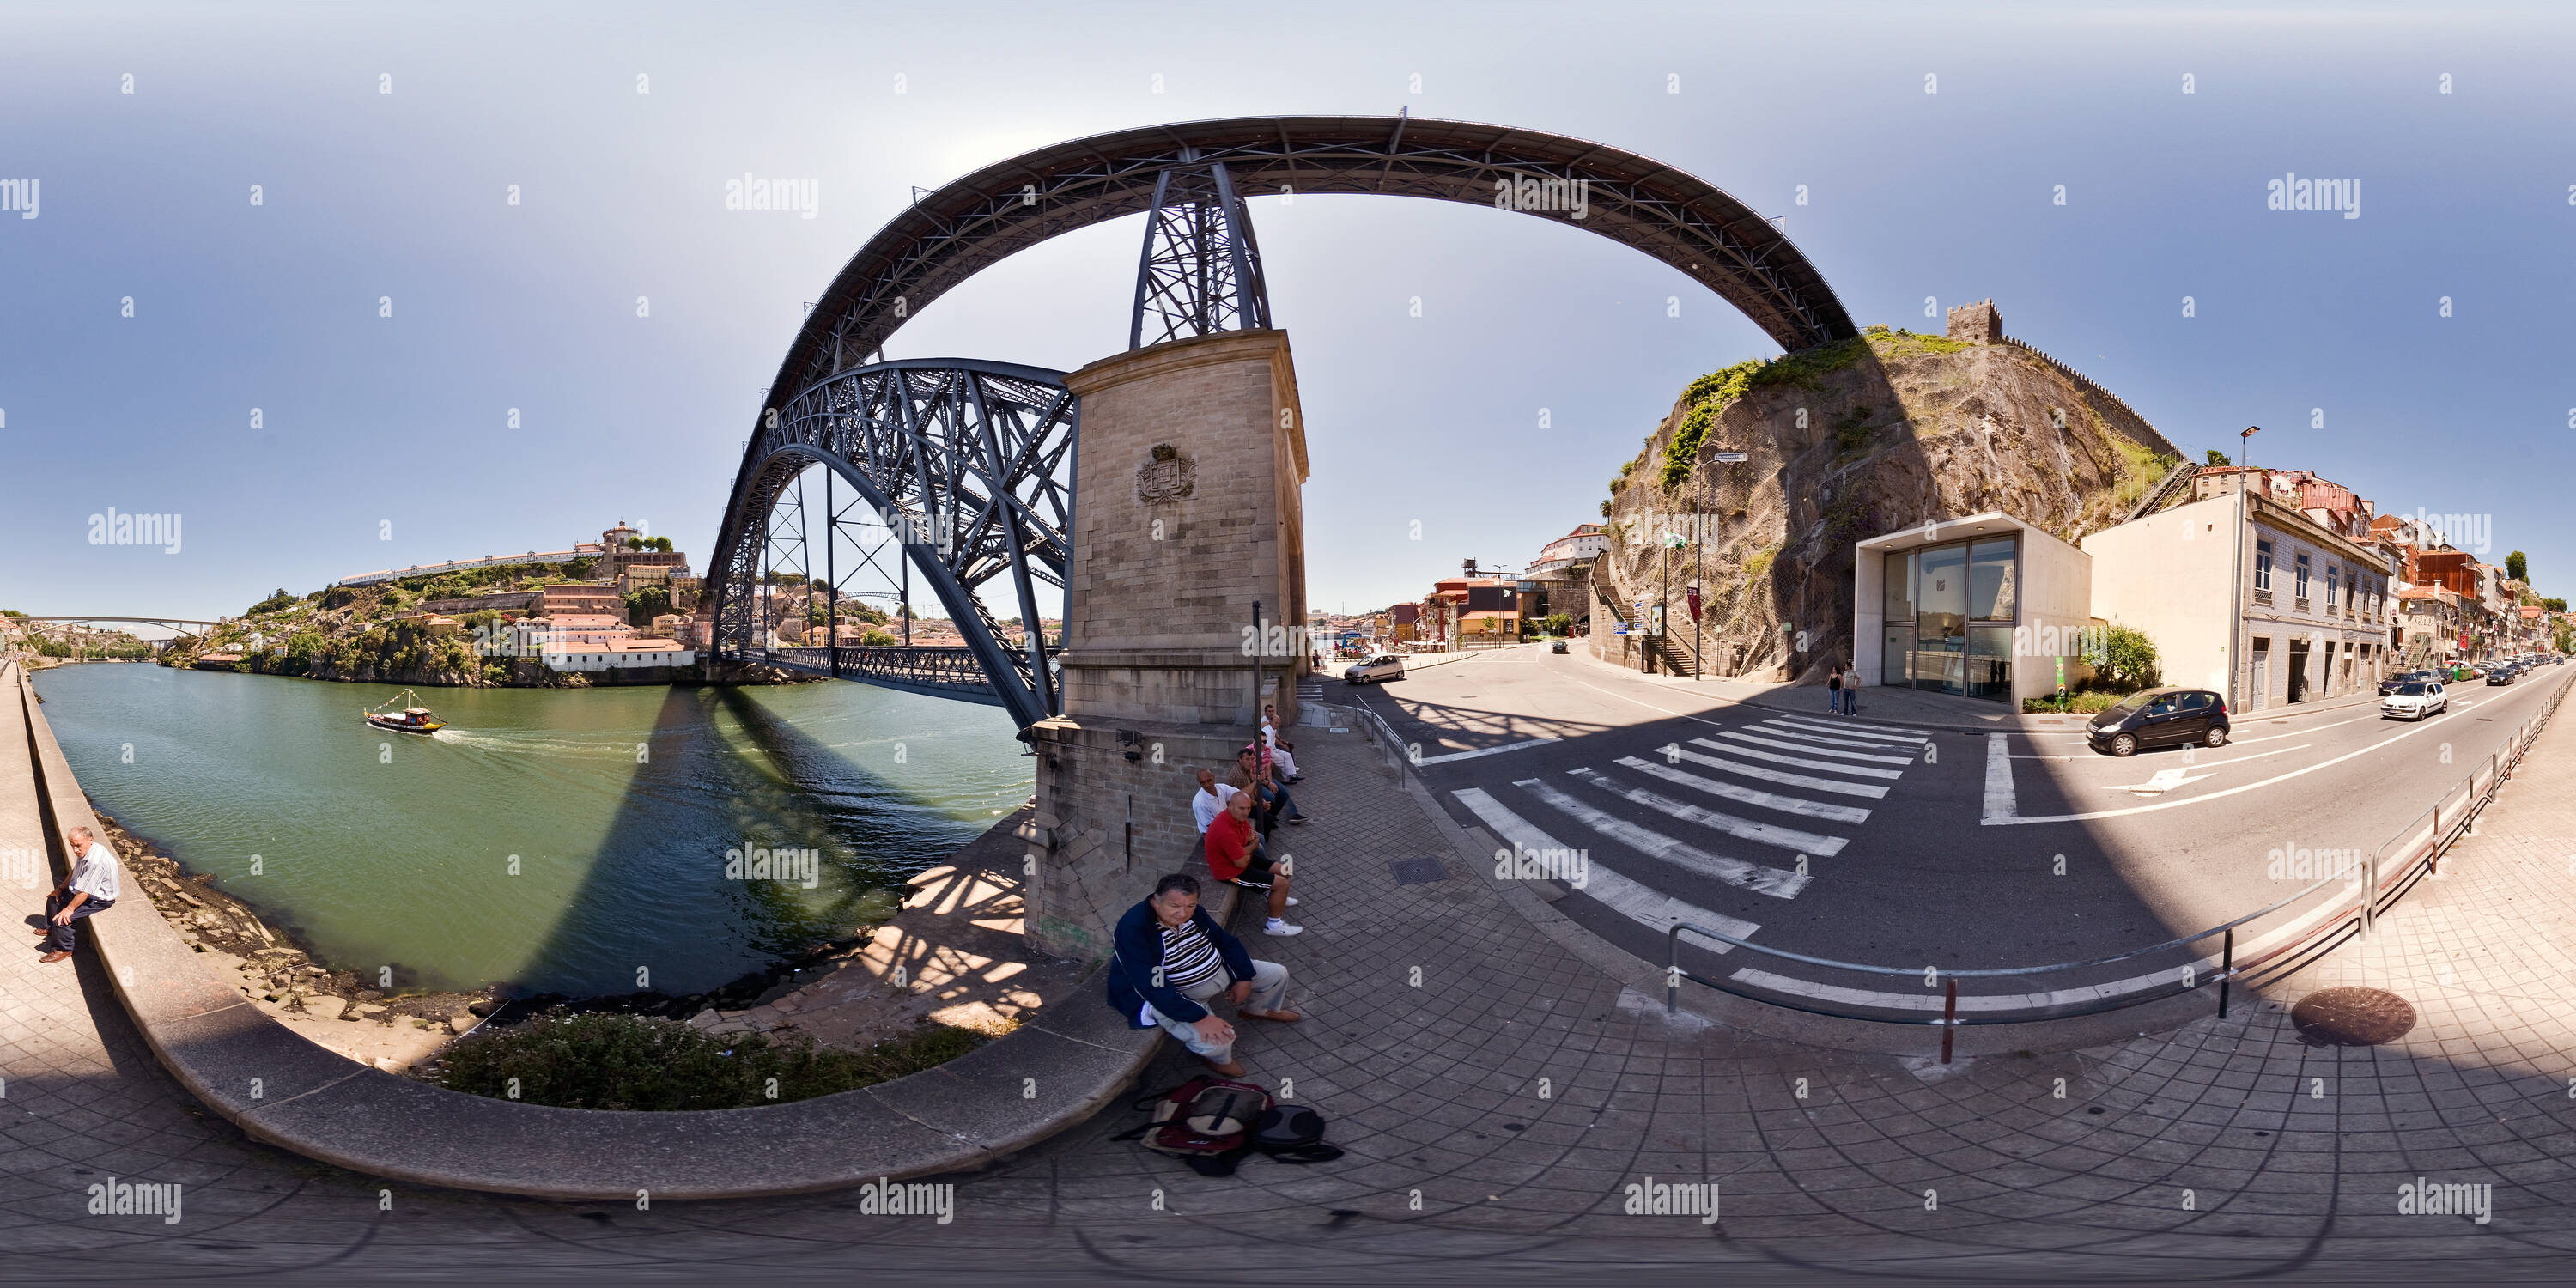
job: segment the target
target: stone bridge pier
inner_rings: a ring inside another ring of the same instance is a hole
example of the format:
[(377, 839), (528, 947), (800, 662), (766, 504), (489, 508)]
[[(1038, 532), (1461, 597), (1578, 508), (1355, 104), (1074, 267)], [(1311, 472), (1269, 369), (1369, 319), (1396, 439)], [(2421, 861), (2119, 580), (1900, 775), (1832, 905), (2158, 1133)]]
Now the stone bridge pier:
[(1025, 928), (1033, 946), (1062, 957), (1106, 958), (1115, 921), (1160, 876), (1194, 862), (1198, 835), (1189, 806), (1198, 767), (1229, 771), (1236, 752), (1257, 735), (1260, 704), (1275, 702), (1285, 723), (1296, 720), (1295, 677), (1308, 663), (1300, 488), (1310, 472), (1288, 338), (1284, 330), (1232, 330), (1133, 350), (1074, 371), (1065, 383), (1081, 400), (1080, 493), (1066, 594), (1062, 716), (1037, 722), (1028, 733), (1037, 756), (1035, 813), (1024, 837), (1035, 865)]

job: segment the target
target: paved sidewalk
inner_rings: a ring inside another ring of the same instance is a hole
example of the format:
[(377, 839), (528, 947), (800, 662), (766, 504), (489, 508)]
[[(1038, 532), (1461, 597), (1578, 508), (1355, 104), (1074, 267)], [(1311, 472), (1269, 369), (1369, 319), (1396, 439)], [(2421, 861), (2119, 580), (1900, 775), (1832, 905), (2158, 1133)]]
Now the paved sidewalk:
[[(1108, 1137), (1142, 1116), (1115, 1110), (990, 1173), (956, 1177), (956, 1221), (864, 1215), (851, 1192), (737, 1203), (549, 1204), (399, 1188), (383, 1213), (376, 1183), (247, 1144), (226, 1123), (194, 1115), (116, 1022), (69, 988), (8, 999), (0, 1199), (20, 1253), (12, 1272), (63, 1280), (161, 1275), (170, 1267), (344, 1281), (395, 1272), (532, 1276), (581, 1267), (624, 1283), (703, 1278), (711, 1265), (777, 1280), (903, 1270), (1057, 1279), (1168, 1277), (1184, 1250), (1220, 1257), (1233, 1281), (1597, 1282), (1612, 1275), (1779, 1281), (1847, 1274), (1970, 1281), (2236, 1277), (2420, 1280), (2432, 1261), (2487, 1282), (2561, 1277), (2576, 1235), (2568, 1079), (2576, 1074), (2576, 882), (2576, 730), (2546, 733), (2478, 830), (2378, 931), (2230, 1018), (2062, 1055), (1985, 1057), (1945, 1069), (1678, 1024), (1522, 915), (1531, 892), (1497, 883), (1360, 738), (1309, 727), (1297, 732), (1312, 826), (1282, 830), (1275, 848), (1297, 855), (1305, 936), (1247, 942), (1292, 969), (1303, 1025), (1247, 1024), (1242, 1053), (1256, 1074), (1324, 1112), (1348, 1158), (1305, 1168), (1254, 1160), (1220, 1180)], [(2412, 1033), (2377, 1048), (2309, 1048), (2282, 1007), (2315, 988), (2346, 983), (2392, 988), (2422, 1012)], [(84, 1216), (84, 1186), (107, 1175), (191, 1183), (185, 1222)], [(2414, 1178), (2493, 1186), (2493, 1220), (2398, 1214), (2398, 1185)], [(1649, 1181), (1719, 1184), (1723, 1219), (1625, 1215), (1624, 1187)], [(78, 1050), (31, 1077), (21, 1063), (39, 1039)], [(1406, 884), (1394, 863), (1427, 856), (1446, 877)], [(1194, 1062), (1167, 1048), (1151, 1086), (1177, 1081)]]

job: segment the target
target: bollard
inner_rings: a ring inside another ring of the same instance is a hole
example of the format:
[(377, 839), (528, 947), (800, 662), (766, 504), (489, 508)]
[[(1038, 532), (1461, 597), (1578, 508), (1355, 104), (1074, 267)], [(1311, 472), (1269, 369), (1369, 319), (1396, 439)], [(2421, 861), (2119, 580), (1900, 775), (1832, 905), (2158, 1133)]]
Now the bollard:
[(1945, 1006), (1943, 1024), (1941, 1063), (1947, 1065), (1952, 1059), (1957, 1007), (1957, 986), (1954, 978), (1948, 982), (1945, 991)]
[(2232, 971), (2233, 927), (2225, 932), (2223, 947), (2218, 1010), (2218, 1017), (2223, 1020), (2228, 1017)]

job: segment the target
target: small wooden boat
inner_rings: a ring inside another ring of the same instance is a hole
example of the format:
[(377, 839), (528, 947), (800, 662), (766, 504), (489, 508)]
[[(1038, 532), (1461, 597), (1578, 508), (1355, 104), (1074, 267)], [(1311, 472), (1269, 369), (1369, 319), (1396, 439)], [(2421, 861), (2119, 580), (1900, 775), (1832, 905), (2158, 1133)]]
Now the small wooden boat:
[(406, 705), (400, 713), (389, 712), (383, 709), (397, 702), (417, 702), (416, 696), (407, 688), (398, 698), (392, 699), (373, 710), (362, 711), (362, 716), (368, 724), (379, 729), (416, 734), (433, 734), (447, 725), (434, 719), (427, 708), (415, 705)]

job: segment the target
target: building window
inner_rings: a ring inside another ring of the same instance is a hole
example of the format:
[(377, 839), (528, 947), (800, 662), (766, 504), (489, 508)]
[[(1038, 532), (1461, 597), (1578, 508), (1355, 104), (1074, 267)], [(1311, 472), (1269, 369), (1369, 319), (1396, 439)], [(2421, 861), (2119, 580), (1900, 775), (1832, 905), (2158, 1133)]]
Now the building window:
[(2295, 557), (2294, 597), (2303, 606), (2310, 596), (2311, 586), (2311, 556), (2305, 553), (2300, 553)]
[(2325, 603), (2330, 614), (2339, 606), (2340, 566), (2330, 566), (2327, 570)]
[(2267, 601), (2272, 591), (2273, 571), (2273, 543), (2268, 540), (2258, 540), (2256, 550), (2254, 587), (2258, 596)]

